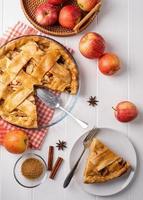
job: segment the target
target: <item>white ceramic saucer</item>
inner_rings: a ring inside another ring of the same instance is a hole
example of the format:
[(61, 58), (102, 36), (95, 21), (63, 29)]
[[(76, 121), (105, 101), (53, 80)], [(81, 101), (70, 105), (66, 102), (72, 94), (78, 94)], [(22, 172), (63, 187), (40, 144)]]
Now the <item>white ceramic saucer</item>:
[[(77, 170), (74, 177), (76, 180), (79, 186), (85, 191), (91, 194), (99, 196), (107, 196), (115, 194), (122, 191), (122, 190), (126, 188), (133, 179), (137, 166), (137, 159), (135, 150), (131, 142), (128, 137), (118, 131), (106, 128), (101, 128), (97, 134), (96, 137), (98, 138), (110, 148), (130, 163), (133, 169), (129, 172), (114, 180), (105, 183), (93, 184), (84, 184), (83, 181), (83, 173), (87, 156), (88, 154), (88, 149), (81, 160)], [(79, 157), (79, 156), (83, 149), (82, 141), (83, 141), (86, 135), (85, 133), (84, 135), (79, 138), (74, 145), (71, 151), (70, 158), (70, 168), (71, 168)]]

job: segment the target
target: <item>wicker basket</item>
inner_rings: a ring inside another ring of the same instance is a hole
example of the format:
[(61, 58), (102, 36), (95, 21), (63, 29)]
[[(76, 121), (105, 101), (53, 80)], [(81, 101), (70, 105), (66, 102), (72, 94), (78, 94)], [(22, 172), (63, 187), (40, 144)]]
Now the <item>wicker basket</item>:
[[(44, 27), (40, 25), (36, 22), (35, 15), (35, 9), (42, 3), (46, 2), (48, 0), (21, 0), (21, 5), (25, 15), (30, 22), (35, 28), (44, 33), (56, 36), (69, 36), (74, 35), (84, 30), (94, 19), (97, 15), (100, 10), (101, 4), (101, 2), (99, 6), (97, 4), (97, 9), (92, 13), (91, 14), (88, 19), (85, 20), (85, 21), (80, 28), (76, 30), (72, 30), (68, 29), (62, 27), (58, 24), (51, 26)], [(76, 5), (76, 0), (67, 0), (65, 4), (72, 4)], [(89, 13), (82, 12), (82, 19), (84, 20), (87, 15), (89, 15)]]

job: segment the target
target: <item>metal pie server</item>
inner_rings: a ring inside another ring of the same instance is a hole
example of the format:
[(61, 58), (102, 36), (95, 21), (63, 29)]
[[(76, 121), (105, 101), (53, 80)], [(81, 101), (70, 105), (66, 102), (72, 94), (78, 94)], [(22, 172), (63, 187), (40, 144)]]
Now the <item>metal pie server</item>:
[(37, 88), (36, 92), (38, 97), (48, 106), (52, 108), (54, 108), (59, 109), (63, 111), (67, 114), (79, 124), (82, 128), (86, 129), (88, 126), (89, 125), (85, 122), (81, 120), (80, 120), (74, 116), (69, 112), (63, 108), (60, 104), (60, 98), (56, 95), (48, 90), (49, 89), (41, 88)]

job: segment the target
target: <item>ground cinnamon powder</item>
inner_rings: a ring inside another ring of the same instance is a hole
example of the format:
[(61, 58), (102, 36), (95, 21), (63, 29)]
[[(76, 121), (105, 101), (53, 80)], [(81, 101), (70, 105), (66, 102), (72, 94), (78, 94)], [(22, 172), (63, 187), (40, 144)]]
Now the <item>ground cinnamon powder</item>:
[(27, 159), (23, 162), (21, 167), (21, 171), (23, 175), (24, 176), (29, 179), (34, 179), (38, 178), (42, 175), (44, 168), (44, 167), (41, 161), (35, 158), (29, 158)]

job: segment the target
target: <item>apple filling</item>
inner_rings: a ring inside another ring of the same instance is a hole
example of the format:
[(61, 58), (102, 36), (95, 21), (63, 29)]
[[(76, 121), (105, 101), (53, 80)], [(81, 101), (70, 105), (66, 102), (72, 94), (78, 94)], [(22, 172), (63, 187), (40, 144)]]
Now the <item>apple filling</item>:
[(0, 75), (2, 75), (4, 73), (1, 69), (0, 71)]
[(14, 51), (10, 51), (6, 54), (7, 58), (11, 60), (18, 55), (20, 55), (18, 54), (22, 51), (19, 49), (14, 49)]
[(46, 84), (51, 82), (53, 79), (53, 74), (52, 74), (48, 72), (48, 73), (45, 74), (42, 80), (42, 84)]
[(11, 113), (11, 115), (14, 115), (16, 117), (27, 117), (27, 115), (25, 113), (18, 109), (14, 109)]
[(50, 45), (48, 44), (50, 43), (40, 43), (42, 44), (38, 44), (39, 49), (43, 51), (44, 52), (48, 50)]
[(58, 64), (65, 64), (65, 60), (63, 56), (60, 56), (60, 57), (57, 61)]
[(32, 59), (25, 65), (24, 70), (25, 72), (31, 75), (34, 71), (37, 65), (37, 62), (33, 59)]
[(16, 91), (22, 84), (20, 81), (15, 79), (15, 80), (12, 81), (9, 85), (10, 88), (14, 91)]
[(33, 104), (36, 105), (34, 96), (33, 95), (32, 93), (27, 99), (29, 101)]
[(5, 100), (2, 98), (0, 100), (0, 105), (2, 105), (3, 104)]

